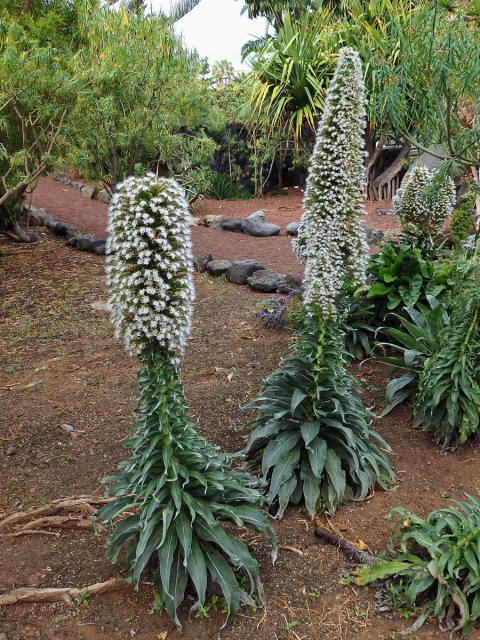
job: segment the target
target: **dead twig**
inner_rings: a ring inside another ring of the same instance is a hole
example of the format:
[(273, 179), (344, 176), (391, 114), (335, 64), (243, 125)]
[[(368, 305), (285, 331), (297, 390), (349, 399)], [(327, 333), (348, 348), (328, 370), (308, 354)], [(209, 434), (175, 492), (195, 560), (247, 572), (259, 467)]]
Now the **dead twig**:
[(301, 557), (302, 557), (306, 554), (303, 551), (297, 548), (290, 545), (279, 545), (279, 549), (286, 550), (296, 554)]
[(81, 595), (88, 594), (88, 596), (123, 590), (131, 586), (126, 580), (119, 578), (113, 578), (105, 582), (92, 584), (82, 589), (74, 588), (35, 588), (26, 587), (18, 588), (6, 594), (0, 596), (0, 605), (6, 606), (15, 604), (21, 602), (37, 603), (42, 602), (65, 602), (73, 605), (73, 601)]
[(377, 557), (357, 547), (348, 541), (334, 533), (327, 530), (322, 527), (317, 526), (314, 531), (314, 535), (321, 540), (323, 544), (330, 544), (344, 552), (349, 559), (361, 564), (372, 566), (378, 563), (379, 561)]

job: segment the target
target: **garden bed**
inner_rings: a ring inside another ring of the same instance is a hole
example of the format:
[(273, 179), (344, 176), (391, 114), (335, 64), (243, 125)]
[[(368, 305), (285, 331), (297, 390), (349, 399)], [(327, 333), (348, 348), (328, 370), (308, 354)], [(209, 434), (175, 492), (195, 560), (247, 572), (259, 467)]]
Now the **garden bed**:
[[(1, 245), (2, 293), (5, 320), (0, 328), (3, 371), (1, 380), (0, 507), (5, 511), (42, 504), (56, 498), (99, 490), (99, 480), (114, 471), (118, 462), (127, 456), (122, 446), (128, 431), (134, 406), (136, 361), (125, 355), (121, 344), (113, 339), (109, 318), (98, 302), (105, 302), (104, 258), (72, 251), (50, 235), (38, 246)], [(0, 608), (0, 630), (9, 640), (42, 639), (160, 639), (182, 637), (190, 640), (315, 638), (392, 640), (407, 623), (374, 611), (374, 589), (364, 590), (339, 583), (352, 566), (331, 547), (319, 545), (313, 534), (313, 526), (301, 510), (289, 509), (281, 523), (275, 523), (282, 549), (275, 567), (270, 564), (268, 545), (262, 539), (246, 536), (261, 563), (268, 608), (254, 612), (244, 607), (232, 625), (221, 631), (222, 613), (211, 611), (207, 619), (189, 618), (187, 606), (180, 613), (185, 628), (182, 636), (164, 614), (151, 613), (154, 593), (150, 585), (143, 585), (138, 593), (128, 591), (92, 597), (87, 606), (59, 604), (24, 604)], [(203, 435), (231, 452), (243, 444), (240, 428), (249, 419), (238, 408), (258, 391), (263, 377), (273, 370), (287, 349), (288, 333), (265, 330), (254, 318), (254, 309), (264, 296), (202, 274), (196, 276), (197, 297), (193, 330), (182, 375), (192, 413), (198, 420)], [(464, 492), (474, 493), (479, 485), (478, 448), (468, 445), (449, 455), (441, 454), (424, 433), (411, 431), (409, 408), (399, 408), (375, 425), (395, 450), (392, 458), (399, 482), (391, 493), (380, 492), (364, 504), (342, 506), (331, 524), (349, 540), (363, 539), (374, 552), (385, 547), (390, 527), (383, 516), (398, 504), (421, 515), (447, 504), (447, 498), (462, 498)], [(52, 587), (81, 587), (125, 573), (123, 564), (113, 568), (105, 556), (106, 532), (66, 531), (58, 538), (40, 535), (0, 539), (0, 593), (21, 586)], [(386, 369), (368, 362), (358, 370), (368, 404), (378, 410), (383, 404)], [(418, 638), (443, 638), (435, 624), (419, 631)], [(71, 434), (61, 426), (66, 423), (76, 428)], [(236, 244), (237, 235), (225, 233)]]

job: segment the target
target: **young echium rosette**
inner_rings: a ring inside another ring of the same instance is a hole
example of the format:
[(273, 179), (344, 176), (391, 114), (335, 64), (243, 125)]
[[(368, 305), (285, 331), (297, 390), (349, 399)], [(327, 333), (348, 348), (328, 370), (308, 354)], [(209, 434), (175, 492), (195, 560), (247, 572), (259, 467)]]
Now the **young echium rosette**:
[(367, 250), (361, 218), (363, 212), (365, 99), (360, 59), (352, 49), (341, 49), (335, 74), (329, 89), (308, 176), (303, 215), (297, 240), (294, 244), (295, 251), (305, 264), (303, 323), (292, 352), (266, 380), (259, 397), (248, 405), (257, 412), (244, 453), (251, 464), (259, 469), (269, 489), (267, 500), (280, 518), (289, 503), (298, 504), (302, 499), (311, 517), (321, 508), (332, 512), (347, 499), (364, 500), (376, 485), (386, 489), (393, 483), (393, 472), (384, 452), (390, 448), (371, 428), (372, 415), (355, 392), (356, 380), (346, 372), (343, 320), (345, 312), (344, 299), (353, 286), (364, 283)]
[(275, 535), (268, 520), (257, 508), (263, 499), (250, 475), (229, 469), (230, 460), (198, 434), (188, 411), (178, 371), (178, 365), (190, 326), (193, 296), (191, 247), (188, 222), (189, 214), (183, 191), (175, 181), (148, 175), (143, 178), (130, 178), (120, 185), (111, 205), (108, 276), (114, 320), (118, 334), (124, 337), (128, 350), (139, 355), (140, 362), (138, 407), (132, 436), (127, 445), (132, 457), (120, 465), (118, 474), (106, 479), (115, 498), (100, 510), (98, 517), (100, 523), (115, 523), (108, 544), (109, 555), (115, 563), (124, 548), (131, 582), (138, 588), (142, 575), (148, 571), (159, 591), (162, 602), (171, 618), (179, 625), (178, 609), (187, 596), (192, 596), (195, 608), (205, 606), (213, 584), (223, 594), (229, 621), (243, 603), (255, 606), (263, 603), (263, 591), (257, 563), (246, 544), (222, 526), (227, 521), (231, 527), (248, 527), (267, 536), (272, 541), (274, 557), (276, 553)]
[(112, 199), (110, 210), (107, 268), (107, 282), (110, 292), (110, 300), (117, 337), (123, 336), (128, 352), (138, 354), (153, 341), (173, 354), (178, 359), (183, 353), (186, 338), (190, 329), (194, 294), (191, 243), (188, 224), (189, 212), (183, 189), (172, 179), (158, 178), (150, 172), (144, 177), (131, 177), (120, 184)]
[(325, 319), (337, 317), (337, 300), (346, 283), (359, 286), (365, 283), (368, 248), (361, 220), (364, 213), (364, 193), (365, 179), (364, 156), (364, 133), (366, 122), (366, 102), (361, 61), (357, 53), (349, 48), (342, 48), (339, 53), (336, 70), (328, 90), (323, 113), (319, 123), (316, 142), (310, 163), (304, 202), (304, 212), (299, 226), (298, 237), (293, 243), (296, 254), (305, 265), (304, 288), (304, 299), (306, 306), (315, 305)]

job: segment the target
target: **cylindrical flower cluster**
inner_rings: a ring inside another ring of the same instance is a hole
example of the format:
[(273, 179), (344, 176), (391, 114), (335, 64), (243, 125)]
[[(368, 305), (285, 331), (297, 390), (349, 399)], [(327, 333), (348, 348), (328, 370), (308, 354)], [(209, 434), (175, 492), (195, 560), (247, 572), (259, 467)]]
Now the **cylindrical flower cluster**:
[(456, 195), (454, 182), (450, 177), (439, 175), (437, 171), (432, 171), (425, 167), (414, 166), (408, 173), (393, 200), (395, 214), (399, 217), (404, 230), (415, 236), (435, 236), (441, 233), (445, 219), (451, 214), (455, 205)]
[(119, 185), (111, 201), (109, 216), (109, 235), (107, 249), (107, 279), (116, 334), (124, 338), (127, 350), (133, 354), (138, 354), (146, 347), (156, 343), (167, 350), (176, 362), (182, 354), (191, 325), (192, 305), (194, 297), (192, 251), (188, 225), (189, 213), (184, 191), (174, 180), (156, 177), (152, 172), (143, 177), (130, 177)]
[(326, 319), (337, 317), (336, 301), (347, 279), (357, 286), (365, 283), (368, 248), (361, 219), (364, 212), (365, 160), (363, 137), (366, 123), (366, 102), (361, 60), (356, 52), (348, 47), (340, 50), (335, 73), (329, 88), (322, 117), (319, 124), (316, 142), (310, 165), (304, 201), (304, 211), (299, 228), (298, 238), (294, 242), (294, 249), (297, 255), (305, 264), (305, 289), (304, 300), (307, 305), (315, 305)]

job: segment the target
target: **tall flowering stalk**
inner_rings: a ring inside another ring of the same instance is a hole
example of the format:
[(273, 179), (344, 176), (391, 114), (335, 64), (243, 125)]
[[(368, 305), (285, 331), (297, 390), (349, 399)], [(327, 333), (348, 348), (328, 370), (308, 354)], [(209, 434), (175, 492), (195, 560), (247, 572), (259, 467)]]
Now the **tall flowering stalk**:
[(355, 393), (356, 381), (345, 371), (344, 340), (341, 325), (345, 305), (342, 301), (348, 289), (365, 281), (367, 247), (362, 227), (364, 172), (363, 136), (365, 124), (365, 100), (361, 63), (357, 53), (350, 49), (341, 49), (336, 70), (328, 92), (309, 171), (303, 215), (294, 249), (305, 265), (304, 290), (305, 310), (303, 324), (294, 350), (266, 380), (259, 397), (250, 404), (258, 412), (244, 452), (249, 460), (260, 468), (269, 487), (268, 502), (278, 506), (277, 517), (281, 517), (288, 504), (303, 501), (312, 517), (319, 508), (333, 511), (346, 499), (364, 500), (376, 484), (386, 489), (392, 483), (393, 474), (387, 458), (378, 446), (388, 450), (388, 445), (370, 428), (371, 416)]
[[(111, 560), (116, 562), (122, 549), (126, 547), (130, 581), (137, 587), (144, 571), (149, 568), (169, 614), (179, 626), (177, 611), (187, 592), (196, 598), (197, 608), (205, 605), (209, 583), (216, 583), (224, 596), (230, 620), (242, 604), (264, 600), (256, 562), (245, 544), (224, 529), (220, 522), (228, 521), (237, 526), (247, 526), (266, 535), (275, 544), (274, 534), (269, 523), (256, 507), (262, 499), (249, 475), (228, 469), (228, 459), (197, 433), (195, 425), (189, 417), (178, 368), (190, 327), (193, 295), (192, 260), (188, 223), (188, 209), (183, 190), (175, 181), (148, 175), (143, 178), (130, 178), (120, 185), (110, 207), (108, 277), (116, 333), (124, 337), (128, 351), (138, 355), (142, 366), (139, 376), (139, 398), (132, 438), (127, 443), (132, 457), (120, 465), (118, 474), (108, 479), (114, 499), (99, 512), (99, 522), (116, 522), (108, 544)], [(249, 579), (249, 588), (237, 577), (239, 572)], [(127, 516), (118, 522), (119, 515)]]
[(366, 121), (365, 94), (361, 62), (356, 51), (344, 47), (340, 52), (335, 73), (329, 88), (322, 117), (319, 124), (316, 141), (310, 164), (304, 201), (304, 212), (299, 226), (298, 237), (293, 243), (296, 254), (305, 265), (304, 288), (305, 305), (314, 305), (325, 319), (337, 318), (337, 300), (347, 280), (353, 284), (360, 285), (365, 283), (368, 248), (361, 218), (364, 213), (364, 195), (365, 177), (363, 139)]

